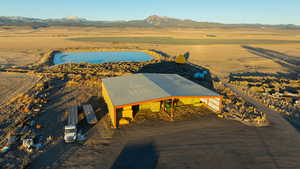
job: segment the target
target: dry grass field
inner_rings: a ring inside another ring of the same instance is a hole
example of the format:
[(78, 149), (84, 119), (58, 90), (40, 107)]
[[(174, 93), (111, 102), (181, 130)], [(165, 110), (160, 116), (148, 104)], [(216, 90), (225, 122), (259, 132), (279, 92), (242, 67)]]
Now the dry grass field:
[[(213, 72), (219, 75), (224, 76), (231, 72), (248, 71), (255, 71), (275, 73), (278, 71), (285, 71), (285, 69), (271, 60), (250, 53), (245, 49), (241, 47), (239, 40), (279, 40), (300, 41), (300, 30), (294, 30), (262, 29), (259, 30), (251, 29), (178, 29), (173, 28), (165, 29), (127, 28), (91, 28), (93, 27), (79, 28), (53, 27), (34, 30), (30, 28), (22, 27), (24, 28), (16, 28), (6, 29), (0, 28), (0, 64), (9, 64), (24, 65), (37, 62), (43, 55), (47, 51), (54, 49), (70, 47), (82, 48), (83, 47), (120, 47), (118, 48), (127, 47), (152, 48), (161, 50), (173, 56), (189, 51), (191, 55), (190, 61), (208, 68)], [(75, 38), (87, 38), (100, 37), (166, 37), (182, 39), (219, 40), (218, 44), (200, 45), (164, 44), (154, 43), (156, 44), (138, 43), (95, 42), (85, 41), (74, 41), (68, 39)], [(300, 49), (300, 44), (285, 43), (281, 44), (248, 44), (246, 45), (272, 50), (290, 55), (299, 57)], [(226, 44), (219, 44), (224, 40), (238, 40), (234, 43)], [(209, 37), (206, 35), (216, 35), (216, 37)]]
[(1, 77), (0, 84), (0, 106), (8, 100), (20, 93), (25, 91), (33, 86), (38, 79), (39, 78), (29, 75), (28, 75), (21, 73), (0, 73), (0, 79)]
[[(189, 51), (191, 56), (190, 61), (210, 69), (210, 71), (220, 76), (227, 76), (230, 72), (255, 71), (271, 73), (282, 72), (287, 71), (285, 68), (271, 60), (251, 53), (245, 49), (239, 44), (239, 40), (281, 40), (300, 41), (300, 30), (287, 30), (265, 29), (258, 30), (250, 29), (191, 29), (171, 28), (167, 29), (133, 28), (101, 28), (85, 27), (81, 28), (71, 27), (53, 27), (37, 29), (33, 29), (28, 27), (9, 28), (0, 27), (0, 65), (25, 65), (37, 63), (47, 51), (62, 48), (66, 48), (70, 47), (75, 48), (98, 47), (109, 48), (122, 48), (126, 47), (153, 49), (157, 49), (173, 56)], [(92, 38), (94, 37), (159, 37), (185, 39), (201, 39), (210, 41), (219, 40), (219, 44), (200, 45), (166, 44), (152, 43), (127, 43), (105, 42), (75, 41), (69, 39), (76, 38)], [(1, 87), (6, 89), (1, 91), (2, 97), (12, 91), (16, 92), (15, 89), (28, 85), (31, 78), (23, 75), (13, 76), (14, 80), (8, 80), (9, 76), (4, 73), (0, 74)], [(285, 44), (247, 44), (247, 45), (276, 51), (293, 56), (300, 57), (300, 44)], [(238, 40), (228, 44), (220, 44), (223, 40)], [(23, 80), (27, 79), (26, 83), (15, 83), (15, 81)], [(208, 37), (208, 35), (214, 35), (217, 37)]]

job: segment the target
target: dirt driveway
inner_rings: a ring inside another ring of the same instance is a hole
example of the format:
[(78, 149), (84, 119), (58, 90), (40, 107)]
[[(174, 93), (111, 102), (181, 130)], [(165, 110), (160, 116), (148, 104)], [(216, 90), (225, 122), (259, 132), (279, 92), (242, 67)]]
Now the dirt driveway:
[[(170, 123), (164, 122), (147, 122), (141, 125), (132, 125), (116, 131), (112, 139), (104, 139), (101, 135), (102, 129), (99, 124), (93, 128), (89, 139), (83, 146), (73, 145), (64, 145), (55, 149), (60, 149), (59, 153), (50, 153), (52, 156), (47, 155), (38, 159), (32, 164), (32, 168), (85, 168), (115, 169), (119, 168), (150, 169), (180, 169), (184, 168), (227, 169), (231, 168), (244, 169), (256, 168), (273, 169), (300, 168), (300, 163), (298, 159), (300, 152), (300, 142), (299, 137), (293, 134), (300, 135), (295, 131), (281, 131), (279, 126), (274, 126), (261, 128), (249, 127), (238, 122), (219, 119), (212, 117), (204, 117), (204, 118), (188, 121), (183, 121)], [(54, 161), (44, 160), (48, 158), (54, 158)]]
[(88, 130), (88, 140), (83, 144), (65, 144), (63, 141), (63, 112), (67, 106), (74, 103), (74, 99), (81, 97), (86, 99), (90, 95), (81, 96), (82, 93), (90, 93), (84, 89), (73, 89), (58, 88), (50, 98), (50, 102), (44, 113), (39, 120), (44, 127), (43, 134), (50, 134), (54, 136), (55, 140), (48, 150), (42, 153), (34, 159), (29, 168), (38, 169), (54, 168), (111, 169), (122, 169), (126, 168), (141, 169), (180, 169), (184, 168), (197, 169), (201, 168), (210, 169), (251, 169), (255, 168), (260, 169), (296, 169), (300, 168), (299, 155), (300, 157), (300, 135), (289, 123), (277, 116), (270, 118), (272, 126), (260, 128), (246, 126), (238, 122), (234, 121), (219, 119), (211, 115), (188, 121), (167, 122), (153, 121), (147, 121), (141, 124), (133, 124), (116, 130), (108, 128), (106, 116), (102, 117), (100, 122)]

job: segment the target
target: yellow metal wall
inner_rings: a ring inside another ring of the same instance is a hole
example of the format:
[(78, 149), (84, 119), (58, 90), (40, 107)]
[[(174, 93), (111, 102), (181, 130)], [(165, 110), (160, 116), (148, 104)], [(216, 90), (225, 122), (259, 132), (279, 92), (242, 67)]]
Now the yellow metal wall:
[(181, 98), (178, 100), (184, 104), (184, 105), (188, 105), (201, 106), (202, 104), (200, 100), (200, 98), (195, 98), (191, 97), (189, 98)]
[(117, 127), (116, 120), (116, 114), (115, 109), (110, 98), (106, 89), (103, 83), (102, 84), (102, 95), (107, 105), (109, 113), (109, 115), (111, 119), (113, 126), (114, 127), (116, 128)]
[(132, 106), (124, 106), (122, 111), (121, 114), (122, 112), (122, 117), (133, 119), (133, 115)]
[(144, 110), (149, 109), (153, 112), (159, 112), (160, 110), (161, 103), (159, 102), (148, 102), (150, 103), (146, 103), (140, 104), (139, 108), (141, 109), (139, 110)]

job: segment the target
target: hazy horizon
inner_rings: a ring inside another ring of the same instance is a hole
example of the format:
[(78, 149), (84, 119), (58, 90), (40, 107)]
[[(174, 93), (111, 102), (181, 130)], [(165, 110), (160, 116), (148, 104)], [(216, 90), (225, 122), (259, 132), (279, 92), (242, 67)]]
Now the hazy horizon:
[[(164, 16), (156, 14), (152, 14), (154, 15), (150, 15), (147, 17), (153, 16), (166, 17), (176, 19), (187, 20), (191, 20), (199, 22), (217, 23), (224, 24), (247, 24), (251, 25), (251, 24), (268, 25), (293, 25), (300, 26), (300, 24), (288, 24), (290, 23), (282, 24), (275, 24), (257, 23), (226, 23), (222, 22), (204, 21), (195, 20), (188, 18), (177, 18), (168, 16)], [(114, 22), (119, 21), (132, 21), (130, 20), (123, 20), (119, 19), (113, 20), (95, 19), (91, 19), (78, 16), (66, 16), (58, 18), (44, 18), (38, 17), (20, 16), (0, 16), (1, 17), (19, 17), (30, 18), (46, 20), (49, 19), (62, 19), (71, 17), (75, 17), (79, 19), (86, 19), (88, 21), (110, 21)], [(145, 18), (135, 19), (131, 19), (134, 20), (142, 20), (147, 18), (146, 16)]]
[(98, 21), (99, 20), (105, 21), (126, 20), (137, 20), (144, 19), (149, 16), (154, 15), (164, 16), (181, 19), (189, 19), (201, 22), (214, 22), (228, 24), (269, 24), (273, 25), (282, 24), (291, 24), (300, 25), (300, 22), (298, 18), (300, 15), (300, 10), (297, 9), (300, 7), (300, 1), (287, 0), (283, 1), (267, 0), (261, 1), (255, 0), (244, 2), (236, 0), (228, 0), (224, 3), (213, 0), (210, 1), (206, 0), (201, 2), (195, 0), (175, 1), (165, 0), (163, 3), (158, 0), (154, 0), (150, 2), (142, 2), (137, 0), (125, 1), (117, 0), (113, 2), (102, 2), (94, 0), (87, 2), (76, 2), (68, 0), (60, 1), (59, 0), (45, 1), (29, 0), (25, 3), (15, 0), (6, 0), (1, 2), (0, 11), (0, 16), (20, 16), (25, 17), (46, 19), (53, 18), (63, 18), (69, 16), (76, 16), (90, 20)]

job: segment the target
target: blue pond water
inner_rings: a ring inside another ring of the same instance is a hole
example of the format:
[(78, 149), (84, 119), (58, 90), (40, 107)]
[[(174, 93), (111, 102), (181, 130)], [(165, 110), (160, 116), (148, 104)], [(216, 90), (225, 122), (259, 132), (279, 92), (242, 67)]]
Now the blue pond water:
[(90, 63), (95, 64), (113, 62), (140, 62), (152, 60), (153, 58), (152, 56), (143, 52), (139, 52), (121, 51), (117, 51), (115, 52), (83, 52), (63, 53), (59, 53), (55, 54), (53, 62), (55, 63), (53, 64), (75, 63)]

